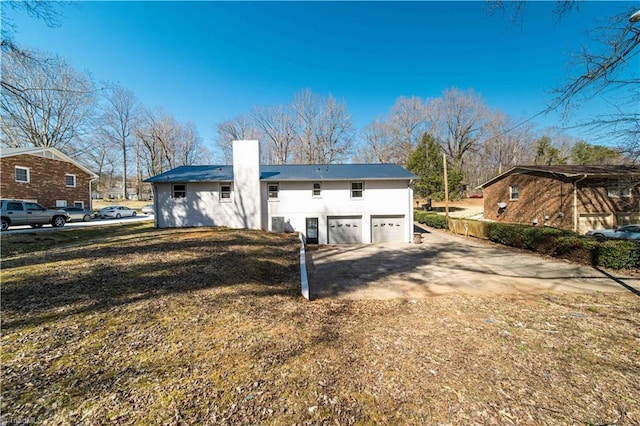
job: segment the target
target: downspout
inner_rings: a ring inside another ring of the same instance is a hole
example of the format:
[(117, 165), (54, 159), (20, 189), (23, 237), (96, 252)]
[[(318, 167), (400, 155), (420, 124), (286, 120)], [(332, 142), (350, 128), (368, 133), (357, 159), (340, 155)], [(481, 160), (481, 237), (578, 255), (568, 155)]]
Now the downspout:
[(580, 178), (575, 181), (574, 180), (573, 189), (573, 230), (574, 232), (578, 233), (578, 227), (579, 223), (578, 218), (578, 212), (577, 193), (578, 183), (583, 180), (587, 178), (586, 174)]

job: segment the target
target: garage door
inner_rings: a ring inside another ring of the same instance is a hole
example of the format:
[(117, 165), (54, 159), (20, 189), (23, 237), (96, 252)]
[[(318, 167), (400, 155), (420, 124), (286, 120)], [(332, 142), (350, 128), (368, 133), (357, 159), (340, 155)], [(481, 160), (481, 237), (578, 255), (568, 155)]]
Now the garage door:
[(347, 216), (343, 217), (328, 217), (328, 244), (347, 244), (362, 243), (362, 220), (361, 216)]
[(617, 226), (621, 226), (640, 223), (640, 212), (627, 212), (625, 213), (618, 213), (617, 216)]
[(396, 242), (402, 242), (405, 240), (404, 235), (404, 216), (381, 216), (379, 217), (372, 217), (371, 221), (372, 231), (372, 239), (373, 243)]
[(609, 213), (590, 213), (586, 214), (579, 214), (579, 233), (583, 234), (590, 230), (599, 229), (608, 229), (613, 227), (613, 215)]

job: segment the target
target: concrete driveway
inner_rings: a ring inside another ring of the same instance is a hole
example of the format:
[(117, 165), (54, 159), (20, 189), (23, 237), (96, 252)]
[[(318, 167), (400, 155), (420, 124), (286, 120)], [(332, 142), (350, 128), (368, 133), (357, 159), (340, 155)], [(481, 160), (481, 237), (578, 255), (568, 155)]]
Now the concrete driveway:
[(308, 251), (308, 273), (311, 299), (328, 298), (357, 299), (385, 299), (400, 298), (415, 299), (452, 293), (488, 294), (558, 292), (596, 292), (631, 291), (640, 295), (640, 278), (621, 277), (590, 267), (557, 260), (454, 235), (440, 231), (424, 231), (422, 244), (337, 245), (320, 247), (316, 250)]

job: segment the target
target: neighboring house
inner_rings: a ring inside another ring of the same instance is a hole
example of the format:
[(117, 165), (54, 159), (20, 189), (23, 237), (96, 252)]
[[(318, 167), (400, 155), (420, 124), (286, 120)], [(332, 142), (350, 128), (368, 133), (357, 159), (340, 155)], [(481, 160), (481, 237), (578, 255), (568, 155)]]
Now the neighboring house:
[(576, 231), (582, 234), (591, 229), (616, 227), (631, 223), (640, 223), (640, 166), (593, 166), (559, 165), (557, 166), (517, 166), (481, 185), (484, 196), (484, 218), (497, 221), (550, 226)]
[(2, 198), (11, 199), (33, 200), (46, 207), (58, 207), (77, 206), (85, 208), (92, 208), (90, 182), (98, 176), (79, 163), (58, 150), (51, 148), (0, 148), (0, 194)]
[(283, 232), (301, 231), (309, 243), (329, 244), (340, 243), (410, 242), (413, 234), (413, 194), (410, 182), (418, 177), (399, 166), (386, 164), (298, 165), (259, 165), (259, 141), (235, 141), (233, 145), (233, 166), (182, 166), (148, 179), (154, 186), (155, 226), (161, 227), (222, 226)]

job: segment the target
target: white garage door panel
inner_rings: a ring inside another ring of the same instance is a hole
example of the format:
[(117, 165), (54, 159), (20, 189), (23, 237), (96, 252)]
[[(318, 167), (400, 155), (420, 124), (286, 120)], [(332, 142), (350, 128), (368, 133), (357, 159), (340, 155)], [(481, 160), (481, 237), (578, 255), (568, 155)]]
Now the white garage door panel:
[(362, 242), (362, 218), (359, 216), (351, 216), (347, 217), (328, 217), (328, 244), (354, 244)]
[(613, 227), (613, 215), (609, 213), (586, 213), (579, 215), (579, 233), (583, 234), (590, 230), (599, 229), (609, 229)]
[(373, 243), (398, 242), (404, 242), (404, 216), (382, 216), (380, 217), (372, 217), (371, 221), (372, 231), (372, 239)]

